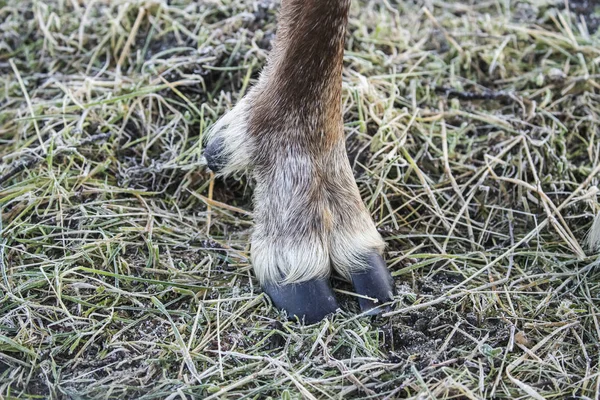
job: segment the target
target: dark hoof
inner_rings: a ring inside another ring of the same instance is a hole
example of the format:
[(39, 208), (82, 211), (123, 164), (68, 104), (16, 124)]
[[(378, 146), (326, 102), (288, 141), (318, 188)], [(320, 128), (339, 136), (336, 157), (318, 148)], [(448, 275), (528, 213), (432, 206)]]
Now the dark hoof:
[(338, 307), (337, 301), (335, 297), (328, 278), (292, 284), (281, 285), (267, 284), (263, 285), (263, 289), (270, 297), (275, 306), (287, 312), (289, 320), (297, 318), (308, 324), (316, 323), (321, 320), (327, 315), (335, 312)]
[(376, 301), (370, 300), (359, 296), (359, 303), (363, 312), (368, 311), (374, 315), (386, 311), (390, 307), (379, 307), (384, 303), (390, 302), (393, 298), (394, 289), (392, 276), (386, 266), (385, 262), (381, 256), (375, 253), (373, 253), (367, 256), (366, 260), (370, 268), (362, 272), (352, 274), (351, 277), (355, 292), (361, 295), (376, 299)]
[(214, 173), (218, 173), (226, 166), (227, 160), (224, 154), (224, 142), (222, 137), (216, 137), (208, 143), (204, 151), (204, 155), (207, 161), (207, 165)]

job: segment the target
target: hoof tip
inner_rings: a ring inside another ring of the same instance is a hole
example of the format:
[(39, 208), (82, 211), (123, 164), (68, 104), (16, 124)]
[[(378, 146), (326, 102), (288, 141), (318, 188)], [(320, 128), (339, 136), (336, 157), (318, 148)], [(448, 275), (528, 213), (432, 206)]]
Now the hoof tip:
[(275, 306), (287, 312), (288, 318), (293, 319), (297, 318), (302, 321), (308, 324), (316, 323), (321, 320), (327, 315), (335, 312), (339, 307), (328, 278), (323, 279), (316, 279), (298, 283), (278, 285), (274, 284), (267, 284), (263, 285), (263, 290), (268, 294)]
[(226, 158), (224, 155), (224, 140), (220, 137), (218, 137), (208, 143), (204, 151), (204, 156), (206, 159), (208, 168), (215, 173), (219, 173), (225, 166), (227, 162)]
[(358, 272), (351, 275), (351, 279), (356, 293), (370, 298), (359, 297), (359, 303), (362, 311), (367, 313), (367, 315), (375, 315), (384, 312), (389, 311), (390, 306), (382, 307), (381, 305), (393, 300), (393, 294), (394, 290), (392, 277), (382, 257), (379, 254), (373, 253), (367, 256), (367, 261), (369, 268), (364, 271)]

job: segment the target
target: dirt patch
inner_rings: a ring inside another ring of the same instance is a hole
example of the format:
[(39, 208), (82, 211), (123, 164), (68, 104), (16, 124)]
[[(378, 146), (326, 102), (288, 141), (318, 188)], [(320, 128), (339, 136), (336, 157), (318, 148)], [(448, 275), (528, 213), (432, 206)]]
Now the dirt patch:
[(581, 17), (585, 20), (587, 26), (590, 33), (595, 33), (600, 25), (600, 3), (596, 0), (569, 0), (569, 7), (572, 12)]

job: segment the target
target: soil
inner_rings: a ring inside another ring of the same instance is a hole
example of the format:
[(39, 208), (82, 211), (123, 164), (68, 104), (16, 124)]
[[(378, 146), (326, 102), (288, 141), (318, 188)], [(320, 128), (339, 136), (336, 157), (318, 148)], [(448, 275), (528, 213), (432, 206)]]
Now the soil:
[(572, 12), (579, 16), (583, 17), (590, 33), (595, 33), (600, 25), (600, 1), (596, 0), (569, 0), (569, 7)]

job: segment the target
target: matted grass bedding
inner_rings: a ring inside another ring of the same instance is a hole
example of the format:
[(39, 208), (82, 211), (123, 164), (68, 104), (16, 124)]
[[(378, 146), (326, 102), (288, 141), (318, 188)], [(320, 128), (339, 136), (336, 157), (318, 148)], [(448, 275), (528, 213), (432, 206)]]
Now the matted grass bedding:
[(483, 398), (592, 399), (600, 397), (599, 354), (600, 322), (600, 262), (596, 238), (585, 239), (600, 208), (600, 34), (595, 32), (599, 19), (593, 3), (538, 0), (403, 1), (391, 0), (355, 1), (351, 13), (345, 58), (343, 105), (348, 147), (361, 193), (387, 243), (386, 257), (398, 291), (391, 313), (374, 318), (361, 316), (349, 285), (335, 281), (343, 311), (312, 327), (289, 322), (260, 291), (249, 263), (253, 182), (243, 175), (213, 180), (202, 157), (202, 138), (208, 127), (246, 92), (264, 64), (276, 26), (277, 2), (241, 0), (159, 1), (0, 0), (0, 398), (104, 399), (288, 398)]

